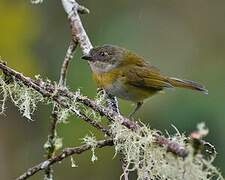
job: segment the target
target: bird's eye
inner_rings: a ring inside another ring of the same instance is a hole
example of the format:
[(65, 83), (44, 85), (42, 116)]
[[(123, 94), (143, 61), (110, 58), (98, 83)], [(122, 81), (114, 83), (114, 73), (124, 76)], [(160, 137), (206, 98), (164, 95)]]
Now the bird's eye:
[(103, 56), (107, 56), (109, 54), (106, 52), (100, 52), (100, 55)]

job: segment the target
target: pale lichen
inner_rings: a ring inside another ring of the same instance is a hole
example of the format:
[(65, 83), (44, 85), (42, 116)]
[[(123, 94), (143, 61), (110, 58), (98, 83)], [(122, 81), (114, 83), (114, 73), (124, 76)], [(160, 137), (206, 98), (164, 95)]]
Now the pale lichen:
[(59, 137), (56, 137), (55, 140), (55, 149), (56, 151), (62, 148), (63, 146), (63, 139)]
[(1, 88), (0, 94), (2, 97), (1, 101), (0, 99), (1, 105), (0, 115), (1, 114), (3, 114), (5, 110), (5, 106), (8, 95), (7, 85), (3, 79), (1, 75), (0, 80), (0, 90)]
[[(101, 122), (102, 118), (102, 117), (99, 113), (92, 109), (87, 107), (83, 107), (83, 111), (85, 115), (91, 119), (93, 119), (98, 122)], [(99, 90), (96, 95), (94, 99), (94, 100), (97, 106), (98, 105), (105, 106), (106, 104), (106, 98), (105, 91), (101, 90)]]
[(45, 174), (44, 176), (44, 180), (53, 180), (53, 175), (52, 174), (48, 175)]
[(125, 172), (137, 171), (138, 180), (144, 180), (146, 179), (157, 180), (207, 180), (212, 179), (212, 177), (222, 180), (223, 178), (217, 169), (212, 165), (215, 155), (211, 155), (210, 154), (211, 158), (207, 158), (201, 154), (194, 155), (193, 148), (190, 143), (187, 143), (187, 138), (183, 134), (177, 133), (173, 136), (170, 135), (170, 139), (180, 143), (180, 144), (185, 146), (189, 150), (189, 154), (186, 158), (178, 157), (172, 153), (168, 152), (166, 147), (159, 146), (154, 140), (154, 136), (157, 132), (144, 125), (136, 131), (129, 130), (118, 122), (116, 122), (111, 125), (111, 129), (114, 136), (114, 141), (116, 153), (121, 153), (124, 155), (124, 159), (127, 165), (124, 169), (124, 172), (121, 176), (121, 180), (123, 177)]
[[(24, 85), (24, 84), (16, 80), (12, 77), (4, 75), (0, 76), (0, 77), (0, 94), (2, 97), (0, 106), (1, 106), (0, 114), (3, 114), (5, 109), (5, 104), (8, 96), (14, 104), (18, 107), (23, 116), (24, 116), (30, 120), (32, 120), (31, 114), (35, 111), (37, 103), (41, 101), (47, 104), (53, 104), (52, 98), (58, 94), (58, 89), (67, 91), (68, 90), (65, 86), (63, 90), (55, 84), (55, 89), (50, 98), (45, 98), (39, 93), (33, 89)], [(98, 122), (102, 121), (99, 113), (77, 101), (77, 97), (80, 96), (80, 90), (78, 89), (74, 94), (72, 98), (69, 98), (61, 96), (60, 99), (66, 106), (63, 106), (56, 104), (56, 110), (58, 122), (66, 122), (70, 115), (70, 114), (75, 113), (79, 116), (81, 115), (81, 112), (86, 115), (87, 118), (93, 119)], [(38, 74), (35, 78), (37, 83), (41, 83), (40, 86), (45, 87), (53, 83), (48, 79), (43, 81)], [(95, 99), (98, 104), (102, 104), (104, 100), (103, 97), (98, 94)], [(6, 80), (5, 78), (9, 78), (11, 80)]]
[(67, 121), (71, 113), (71, 110), (66, 108), (64, 108), (60, 106), (57, 108), (57, 111), (58, 123), (65, 123), (69, 122)]
[(73, 168), (77, 168), (78, 166), (75, 161), (73, 157), (73, 156), (70, 157), (71, 163), (71, 167)]
[(82, 108), (84, 113), (87, 117), (96, 121), (97, 122), (101, 122), (102, 117), (99, 115), (99, 113), (92, 109), (87, 107), (84, 107)]
[(95, 137), (94, 135), (93, 137), (93, 133), (91, 136), (87, 135), (82, 139), (85, 145), (86, 144), (91, 146), (91, 150), (92, 154), (91, 161), (93, 162), (99, 159), (97, 157), (95, 154), (95, 150), (97, 145), (97, 141)]
[(104, 90), (100, 89), (97, 91), (96, 97), (95, 95), (95, 101), (97, 105), (103, 105), (103, 107), (106, 103), (106, 94)]
[[(77, 89), (74, 93), (73, 92), (74, 96), (70, 98), (66, 98), (64, 102), (65, 102), (68, 108), (60, 107), (59, 105), (58, 112), (58, 119), (60, 119), (59, 122), (66, 122), (66, 120), (70, 115), (70, 114), (75, 112), (78, 116), (81, 116), (81, 112), (83, 114), (85, 114), (85, 116), (96, 121), (96, 122), (100, 122), (102, 118), (102, 117), (99, 113), (89, 107), (88, 107), (81, 103), (77, 101), (77, 97), (81, 95), (80, 89)], [(97, 95), (95, 99), (99, 104), (104, 102), (103, 101), (102, 97)], [(65, 90), (67, 90), (66, 88)]]
[(54, 144), (54, 151), (56, 151), (62, 148), (63, 146), (63, 139), (57, 136), (57, 133), (56, 136), (54, 139), (47, 138), (49, 139), (44, 143), (43, 148), (44, 146), (44, 149), (48, 150), (52, 148), (52, 144)]
[(3, 113), (5, 108), (5, 103), (7, 99), (8, 96), (14, 104), (19, 108), (19, 110), (22, 114), (22, 115), (30, 120), (32, 120), (31, 116), (35, 110), (37, 106), (37, 103), (44, 100), (43, 96), (39, 93), (35, 91), (31, 88), (27, 87), (18, 81), (14, 80), (13, 78), (8, 81), (10, 82), (6, 82), (6, 76), (2, 75), (1, 77), (0, 75), (0, 88), (1, 92), (0, 93), (2, 94), (3, 98), (1, 101), (2, 102), (1, 107), (1, 113)]
[[(65, 103), (66, 107), (63, 107), (57, 104), (55, 104), (56, 108), (56, 112), (58, 121), (58, 123), (65, 123), (69, 122), (67, 121), (71, 114), (74, 112), (79, 116), (82, 109), (84, 109), (84, 105), (80, 104), (82, 103), (77, 102), (77, 98), (80, 94), (80, 90), (78, 89), (74, 94), (73, 98), (71, 98), (61, 97), (61, 101), (63, 101)], [(57, 94), (57, 90), (55, 90), (54, 94)], [(64, 90), (67, 90), (66, 86), (65, 88), (64, 86)]]

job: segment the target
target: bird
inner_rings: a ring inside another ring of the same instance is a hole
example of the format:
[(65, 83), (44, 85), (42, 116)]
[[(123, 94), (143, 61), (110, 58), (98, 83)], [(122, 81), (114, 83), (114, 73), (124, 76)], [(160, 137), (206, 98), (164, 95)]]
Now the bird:
[(95, 47), (90, 50), (89, 53), (82, 56), (82, 59), (87, 60), (89, 63), (92, 71), (93, 77), (97, 84), (98, 88), (104, 89), (109, 95), (113, 96), (130, 101), (136, 104), (135, 108), (133, 110), (130, 114), (129, 117), (133, 116), (141, 107), (143, 104), (144, 100), (168, 88), (176, 88), (176, 87), (189, 89), (204, 92), (202, 93), (208, 94), (208, 90), (202, 85), (194, 81), (167, 76), (161, 73), (159, 69), (146, 60), (141, 56), (128, 49), (114, 45), (106, 44), (104, 45)]

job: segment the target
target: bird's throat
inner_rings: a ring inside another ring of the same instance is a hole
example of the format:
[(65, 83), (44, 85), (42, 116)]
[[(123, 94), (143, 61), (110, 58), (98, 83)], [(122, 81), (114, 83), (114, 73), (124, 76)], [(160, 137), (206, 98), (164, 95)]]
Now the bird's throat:
[(93, 61), (95, 62), (89, 62), (90, 65), (93, 72), (98, 73), (104, 73), (109, 72), (115, 68), (115, 65), (105, 62), (97, 61)]

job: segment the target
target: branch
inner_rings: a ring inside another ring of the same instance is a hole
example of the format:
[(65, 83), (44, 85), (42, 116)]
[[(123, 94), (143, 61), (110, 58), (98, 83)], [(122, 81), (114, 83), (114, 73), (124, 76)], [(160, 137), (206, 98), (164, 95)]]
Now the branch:
[(73, 58), (73, 54), (78, 44), (78, 42), (77, 41), (73, 41), (73, 39), (70, 43), (65, 56), (63, 63), (61, 67), (60, 77), (59, 84), (57, 85), (64, 87), (66, 87), (66, 77), (67, 73), (70, 60)]
[(156, 143), (163, 146), (166, 146), (168, 151), (169, 151), (175, 154), (180, 157), (184, 158), (188, 156), (189, 152), (185, 147), (180, 145), (180, 144), (175, 141), (169, 139), (163, 136), (157, 135), (155, 135)]
[[(46, 82), (41, 79), (36, 80), (29, 78), (0, 62), (0, 67), (7, 78), (1, 78), (1, 86), (3, 90), (4, 102), (8, 95), (14, 103), (19, 107), (17, 103), (15, 103), (14, 96), (17, 92), (20, 99), (21, 99), (23, 92), (28, 92), (25, 98), (26, 106), (25, 109), (29, 109), (32, 105), (28, 99), (33, 99), (33, 106), (44, 97), (53, 104), (52, 119), (48, 139), (49, 146), (47, 148), (47, 160), (29, 169), (16, 180), (26, 179), (38, 172), (44, 170), (46, 179), (53, 179), (52, 169), (52, 165), (74, 154), (79, 154), (90, 149), (94, 152), (94, 148), (98, 148), (115, 145), (115, 152), (121, 154), (121, 159), (123, 171), (121, 178), (128, 180), (129, 171), (136, 171), (139, 179), (158, 179), (162, 177), (173, 179), (177, 177), (182, 177), (185, 179), (193, 179), (190, 173), (194, 168), (197, 169), (194, 173), (199, 177), (205, 179), (211, 178), (214, 174), (222, 177), (211, 163), (215, 156), (213, 153), (210, 160), (203, 157), (201, 151), (203, 143), (201, 137), (205, 134), (205, 130), (194, 134), (195, 138), (190, 140), (185, 136), (178, 134), (175, 136), (168, 138), (161, 135), (155, 130), (150, 129), (145, 125), (134, 122), (120, 114), (118, 106), (117, 99), (107, 94), (107, 99), (108, 107), (102, 105), (98, 102), (81, 95), (68, 90), (66, 87), (66, 77), (68, 66), (77, 45), (79, 44), (84, 55), (88, 54), (93, 47), (84, 29), (78, 13), (89, 13), (88, 9), (80, 5), (74, 0), (61, 0), (68, 17), (70, 23), (72, 34), (72, 39), (63, 62), (58, 85), (53, 84), (48, 81)], [(56, 153), (57, 125), (61, 112), (61, 108), (67, 112), (71, 112), (104, 133), (108, 135), (111, 139), (96, 141), (93, 137), (93, 141), (86, 141), (87, 143), (77, 147), (63, 149), (61, 153)], [(112, 122), (109, 129), (105, 127), (94, 119), (88, 117), (89, 112), (86, 111), (86, 105), (90, 109), (96, 112), (105, 117)], [(165, 152), (170, 150), (173, 154)], [(35, 98), (36, 95), (41, 98)], [(188, 158), (184, 158), (188, 155)]]
[(86, 33), (80, 18), (79, 16), (79, 12), (88, 13), (89, 13), (89, 10), (86, 8), (80, 5), (74, 0), (61, 0), (65, 11), (68, 14), (68, 18), (70, 22), (72, 34), (72, 37), (74, 41), (78, 41), (82, 50), (83, 54), (88, 54), (89, 52), (93, 47)]
[[(61, 90), (59, 88), (56, 95), (55, 92), (54, 85), (50, 84), (45, 85), (47, 84), (46, 83), (40, 80), (36, 82), (30, 78), (26, 77), (20, 73), (14, 70), (0, 62), (0, 69), (6, 74), (14, 77), (19, 81), (28, 87), (32, 88), (41, 94), (45, 97), (47, 97), (51, 99), (62, 107), (70, 109), (70, 107), (62, 101), (60, 100), (65, 96), (72, 99), (74, 99), (75, 96), (77, 101), (91, 108), (95, 111), (106, 117), (109, 120), (113, 122), (120, 122), (121, 124), (134, 131), (140, 128), (140, 125), (117, 113), (106, 107), (100, 105), (93, 100), (92, 100), (87, 97), (80, 95), (76, 95), (72, 92), (65, 89)], [(187, 156), (188, 152), (185, 147), (171, 140), (159, 135), (155, 135), (156, 143), (157, 144), (161, 145), (166, 146), (168, 150), (172, 152), (178, 156), (185, 157)], [(87, 122), (96, 128), (109, 135), (111, 134), (108, 129), (107, 129), (100, 124), (94, 120), (93, 120), (88, 117), (83, 113), (79, 111), (79, 112), (73, 110), (73, 113)]]
[[(63, 96), (60, 96), (55, 93), (56, 89), (50, 89), (52, 90), (47, 89), (49, 88), (56, 87), (52, 84), (47, 84), (48, 88), (46, 87), (45, 88), (46, 83), (42, 81), (38, 80), (36, 81), (28, 77), (25, 77), (23, 74), (16, 71), (7, 66), (2, 62), (0, 62), (0, 69), (7, 75), (12, 76), (17, 80), (24, 84), (26, 86), (32, 88), (39, 93), (44, 97), (51, 99), (59, 105), (65, 108), (70, 109), (70, 107), (65, 102), (61, 101), (62, 97)], [(108, 129), (104, 127), (96, 121), (90, 118), (83, 113), (79, 111), (74, 111), (73, 109), (73, 112), (74, 114), (93, 126), (94, 127), (98, 129), (104, 133), (109, 134), (109, 130)]]
[[(84, 55), (88, 54), (93, 47), (83, 27), (79, 14), (80, 13), (84, 14), (89, 13), (88, 9), (80, 5), (74, 0), (61, 0), (68, 17), (71, 26), (72, 38), (62, 65), (58, 85), (55, 85), (50, 82), (45, 82), (40, 79), (36, 80), (29, 78), (0, 62), (0, 67), (5, 75), (11, 78), (11, 82), (1, 78), (1, 83), (4, 94), (4, 102), (8, 95), (14, 103), (19, 107), (13, 98), (17, 91), (20, 92), (19, 96), (25, 92), (31, 92), (23, 99), (33, 98), (33, 102), (39, 101), (33, 97), (36, 95), (39, 96), (39, 93), (48, 100), (53, 103), (52, 118), (47, 142), (50, 144), (47, 148), (47, 160), (29, 169), (16, 180), (26, 179), (30, 177), (41, 170), (45, 170), (45, 178), (49, 179), (53, 179), (52, 169), (52, 165), (74, 154), (79, 154), (90, 149), (93, 151), (96, 147), (100, 148), (102, 147), (115, 145), (115, 151), (121, 155), (122, 168), (124, 172), (121, 176), (126, 180), (129, 179), (128, 175), (130, 171), (137, 171), (138, 178), (143, 179), (158, 179), (162, 177), (174, 179), (171, 174), (177, 177), (178, 172), (183, 178), (194, 168), (199, 169), (195, 174), (202, 178), (203, 176), (208, 179), (209, 175), (215, 173), (219, 178), (220, 174), (211, 164), (212, 160), (208, 161), (201, 156), (201, 147), (204, 143), (201, 139), (203, 131), (193, 135), (196, 136), (190, 142), (186, 142), (187, 138), (182, 136), (177, 135), (172, 138), (167, 138), (144, 125), (134, 122), (120, 114), (116, 97), (113, 97), (107, 94), (107, 107), (85, 96), (69, 91), (66, 87), (66, 77), (69, 63), (78, 44), (79, 44)], [(112, 139), (98, 141), (94, 140), (90, 142), (77, 147), (63, 149), (61, 153), (56, 153), (57, 125), (60, 115), (61, 108), (66, 109), (66, 112), (71, 112), (107, 135)], [(112, 122), (109, 129), (87, 115), (86, 106), (90, 108), (94, 111), (105, 117)], [(25, 108), (32, 107), (28, 101)], [(166, 150), (172, 152), (167, 154)], [(164, 146), (164, 149), (158, 146)], [(20, 88), (25, 90), (19, 91)], [(189, 164), (186, 166), (187, 160)], [(183, 157), (184, 159), (175, 156)], [(164, 168), (161, 163), (164, 163)], [(25, 86), (29, 87), (27, 90)], [(211, 145), (210, 148), (214, 149)], [(187, 155), (190, 157), (185, 158)], [(16, 87), (14, 91), (12, 89)], [(82, 109), (84, 106), (85, 110)], [(212, 154), (212, 159), (214, 158)], [(193, 178), (184, 178), (187, 179)]]
[[(66, 158), (72, 155), (76, 154), (80, 154), (92, 148), (92, 146), (87, 144), (83, 144), (85, 145), (77, 146), (79, 147), (66, 148), (59, 154), (45, 161), (38, 164), (39, 165), (33, 166), (34, 167), (28, 169), (25, 173), (18, 177), (16, 180), (24, 180), (30, 177), (40, 171), (45, 169), (58, 162), (60, 162)], [(96, 146), (97, 148), (101, 148), (107, 146), (112, 146), (113, 144), (113, 143), (112, 139), (108, 139), (106, 140), (97, 141), (96, 143)]]
[[(7, 84), (8, 82), (7, 79), (13, 79), (21, 84), (33, 89), (38, 92), (43, 96), (46, 97), (53, 102), (55, 102), (59, 105), (70, 110), (71, 107), (62, 100), (66, 97), (72, 97), (65, 100), (72, 99), (73, 101), (76, 96), (76, 100), (85, 105), (89, 107), (93, 107), (92, 109), (100, 112), (107, 117), (110, 121), (117, 122), (112, 124), (114, 128), (109, 130), (105, 128), (99, 123), (94, 120), (89, 118), (83, 113), (78, 110), (73, 110), (74, 114), (80, 117), (93, 126), (110, 136), (112, 132), (118, 131), (119, 138), (115, 137), (114, 141), (117, 148), (123, 146), (124, 141), (128, 140), (125, 146), (131, 148), (133, 142), (139, 144), (138, 148), (143, 148), (142, 143), (143, 143), (144, 147), (148, 147), (148, 141), (157, 145), (164, 146), (165, 148), (154, 149), (160, 153), (162, 149), (164, 155), (166, 149), (176, 155), (186, 159), (180, 160), (173, 156), (174, 160), (180, 161), (184, 162), (190, 160), (191, 160), (192, 164), (189, 169), (195, 166), (200, 166), (197, 168), (200, 168), (198, 172), (201, 170), (202, 166), (206, 166), (208, 168), (207, 173), (213, 172), (217, 175), (222, 177), (218, 171), (211, 164), (212, 161), (208, 162), (208, 161), (202, 158), (201, 154), (194, 155), (197, 153), (199, 153), (198, 150), (193, 154), (193, 149), (194, 148), (190, 149), (190, 142), (186, 148), (186, 145), (182, 145), (178, 143), (177, 139), (173, 140), (173, 138), (166, 138), (160, 135), (155, 133), (151, 133), (151, 129), (146, 130), (146, 126), (142, 127), (138, 124), (131, 121), (125, 117), (107, 108), (100, 105), (96, 102), (86, 97), (79, 94), (76, 95), (72, 92), (66, 89), (58, 89), (57, 93), (54, 85), (48, 82), (48, 84), (40, 79), (36, 80), (36, 81), (28, 77), (26, 77), (20, 73), (10, 68), (3, 63), (0, 62), (0, 69), (2, 69), (3, 73), (14, 78), (6, 78)], [(131, 124), (135, 124), (135, 128), (130, 128), (132, 127), (127, 124)], [(142, 134), (142, 128), (144, 128), (143, 132), (148, 134)], [(122, 124), (128, 128), (121, 126), (118, 124)], [(144, 151), (148, 154), (152, 151)], [(139, 138), (142, 141), (137, 142)], [(190, 158), (184, 158), (189, 155)], [(192, 151), (188, 152), (187, 148)], [(138, 170), (142, 171), (142, 167)], [(186, 142), (182, 140), (183, 144)], [(130, 161), (127, 166), (128, 168), (129, 166)], [(207, 172), (202, 171), (203, 174)], [(128, 123), (122, 123), (126, 121)], [(151, 136), (154, 136), (153, 140)], [(119, 140), (121, 136), (121, 141)], [(170, 158), (172, 157), (168, 154)], [(115, 128), (119, 127), (119, 129)], [(142, 140), (142, 136), (144, 137)], [(117, 124), (120, 126), (115, 125)], [(125, 170), (126, 173), (126, 167)]]

